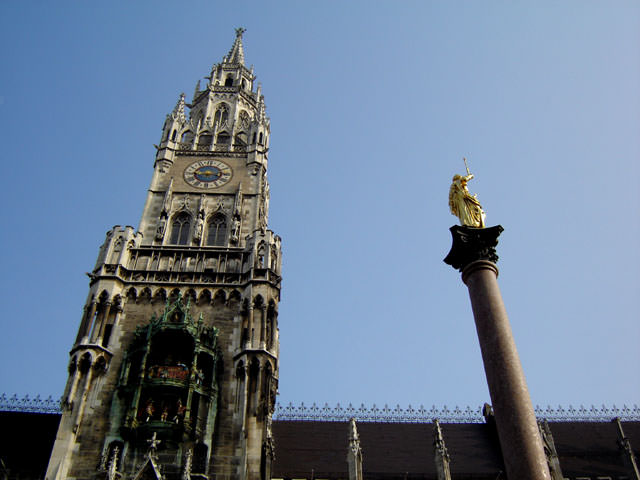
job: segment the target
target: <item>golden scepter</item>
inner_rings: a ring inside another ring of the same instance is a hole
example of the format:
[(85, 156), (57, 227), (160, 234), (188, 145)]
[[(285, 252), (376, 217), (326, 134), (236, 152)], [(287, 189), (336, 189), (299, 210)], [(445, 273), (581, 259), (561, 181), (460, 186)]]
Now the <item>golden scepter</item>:
[(466, 157), (463, 157), (463, 159), (466, 169), (467, 175), (471, 175), (467, 162)]

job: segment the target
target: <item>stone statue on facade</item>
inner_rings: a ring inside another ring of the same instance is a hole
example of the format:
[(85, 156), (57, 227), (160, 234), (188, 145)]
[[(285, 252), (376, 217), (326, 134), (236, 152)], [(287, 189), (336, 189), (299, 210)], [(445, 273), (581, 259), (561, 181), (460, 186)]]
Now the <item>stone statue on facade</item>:
[[(475, 177), (470, 172), (467, 165), (467, 176), (457, 174), (453, 176), (452, 182), (449, 193), (449, 205), (451, 213), (459, 218), (461, 225), (478, 228), (485, 228), (485, 213), (475, 194), (472, 195), (468, 190), (467, 183)], [(466, 158), (464, 160), (466, 167)]]
[(160, 220), (156, 229), (156, 233), (155, 238), (158, 240), (162, 240), (163, 238), (166, 226), (166, 215), (163, 214), (160, 219)]
[(194, 239), (195, 241), (199, 241), (202, 237), (204, 221), (203, 216), (203, 212), (200, 212), (196, 221), (196, 223), (194, 231)]

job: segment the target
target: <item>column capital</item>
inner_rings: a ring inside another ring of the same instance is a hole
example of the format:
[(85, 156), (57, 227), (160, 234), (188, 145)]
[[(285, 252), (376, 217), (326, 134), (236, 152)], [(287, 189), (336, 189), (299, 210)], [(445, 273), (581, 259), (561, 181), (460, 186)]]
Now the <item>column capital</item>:
[(477, 228), (458, 225), (450, 227), (450, 231), (452, 235), (452, 248), (443, 262), (462, 272), (472, 263), (481, 260), (495, 264), (498, 260), (498, 256), (495, 249), (498, 243), (498, 238), (504, 229), (500, 225), (484, 228)]

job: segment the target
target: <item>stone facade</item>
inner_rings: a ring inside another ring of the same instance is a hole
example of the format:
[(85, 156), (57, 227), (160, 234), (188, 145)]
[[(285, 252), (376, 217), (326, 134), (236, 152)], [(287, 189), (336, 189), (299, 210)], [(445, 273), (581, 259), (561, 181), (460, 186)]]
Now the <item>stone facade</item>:
[(277, 317), (281, 277), (281, 240), (268, 229), (269, 187), (266, 174), (270, 127), (260, 86), (254, 89), (255, 75), (245, 67), (241, 28), (228, 55), (212, 68), (206, 87), (197, 86), (190, 105), (182, 93), (173, 111), (166, 118), (155, 160), (154, 171), (139, 228), (117, 226), (108, 231), (90, 278), (90, 288), (76, 340), (72, 346), (68, 380), (62, 402), (63, 412), (47, 473), (47, 479), (140, 478), (183, 478), (254, 479), (270, 477), (273, 448), (270, 427), (277, 388), (279, 347)]

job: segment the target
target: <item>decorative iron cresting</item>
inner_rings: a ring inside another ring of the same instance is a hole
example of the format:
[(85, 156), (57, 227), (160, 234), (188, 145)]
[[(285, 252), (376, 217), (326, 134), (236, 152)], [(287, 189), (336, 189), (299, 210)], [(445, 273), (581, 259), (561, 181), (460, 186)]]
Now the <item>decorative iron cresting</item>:
[(19, 399), (16, 394), (15, 394), (10, 397), (3, 393), (0, 397), (0, 411), (11, 412), (39, 413), (50, 414), (61, 414), (61, 399), (55, 399), (51, 396), (44, 399), (37, 395), (31, 398), (28, 394)]
[[(375, 405), (368, 407), (363, 404), (356, 408), (350, 403), (346, 408), (338, 404), (333, 408), (326, 404), (320, 407), (315, 404), (307, 407), (303, 402), (299, 405), (288, 404), (284, 406), (278, 402), (273, 415), (273, 420), (290, 421), (330, 421), (343, 422), (353, 418), (362, 422), (429, 423), (436, 419), (443, 423), (484, 423), (481, 406), (474, 409), (470, 407), (463, 408), (433, 407), (428, 409), (423, 406), (416, 408), (410, 406), (403, 408), (398, 405), (392, 408), (386, 405), (380, 408)], [(606, 422), (618, 417), (622, 421), (640, 421), (640, 409), (639, 405), (616, 407), (608, 407), (604, 405), (600, 407), (553, 407), (549, 406), (545, 407), (536, 406), (535, 411), (537, 419), (553, 422), (573, 421), (592, 422)], [(13, 412), (61, 414), (60, 401), (50, 396), (43, 399), (38, 395), (34, 397), (26, 396), (19, 398), (16, 394), (9, 396), (3, 393), (0, 397), (0, 411)]]
[[(361, 422), (422, 423), (429, 423), (436, 419), (443, 423), (485, 423), (482, 414), (482, 407), (472, 408), (468, 406), (463, 409), (457, 406), (451, 410), (447, 406), (426, 408), (422, 405), (417, 408), (410, 406), (403, 408), (398, 405), (394, 407), (385, 406), (380, 408), (375, 405), (368, 407), (363, 404), (356, 408), (350, 403), (346, 408), (338, 404), (333, 408), (327, 404), (321, 407), (315, 404), (307, 406), (303, 403), (296, 405), (291, 403), (287, 405), (277, 404), (273, 417), (274, 420), (303, 421), (348, 421), (351, 417)], [(590, 422), (603, 422), (610, 421), (616, 417), (623, 421), (640, 421), (640, 408), (636, 404), (629, 408), (625, 405), (620, 408), (614, 406), (610, 407), (604, 406), (598, 407), (592, 406), (588, 409), (581, 405), (578, 409), (571, 406), (567, 408), (560, 406), (556, 408), (549, 406), (545, 408), (538, 406), (534, 409), (537, 419), (553, 422), (573, 421)]]

